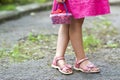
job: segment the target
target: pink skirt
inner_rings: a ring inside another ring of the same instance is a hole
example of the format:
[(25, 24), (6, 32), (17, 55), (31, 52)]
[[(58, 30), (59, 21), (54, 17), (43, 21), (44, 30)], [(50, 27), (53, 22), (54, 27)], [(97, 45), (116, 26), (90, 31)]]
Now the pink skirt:
[[(72, 13), (73, 17), (76, 19), (82, 18), (90, 16), (94, 16), (101, 15), (109, 14), (110, 12), (110, 6), (108, 0), (66, 0), (66, 2), (65, 2), (67, 6), (69, 12)], [(55, 10), (57, 4), (56, 0), (54, 0), (53, 4), (52, 11)], [(63, 4), (59, 3), (59, 4), (58, 8), (62, 10), (64, 10)]]

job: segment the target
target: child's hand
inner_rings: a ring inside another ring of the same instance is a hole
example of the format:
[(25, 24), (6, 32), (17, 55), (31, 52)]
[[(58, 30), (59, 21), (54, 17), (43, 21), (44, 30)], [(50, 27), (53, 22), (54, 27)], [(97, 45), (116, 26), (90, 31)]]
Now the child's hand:
[(58, 0), (56, 1), (60, 3), (65, 2), (65, 0)]

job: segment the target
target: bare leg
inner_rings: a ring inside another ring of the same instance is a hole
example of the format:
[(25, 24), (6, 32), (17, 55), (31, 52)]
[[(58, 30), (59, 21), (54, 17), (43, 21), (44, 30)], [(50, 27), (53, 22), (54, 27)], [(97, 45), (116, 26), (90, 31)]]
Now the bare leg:
[[(69, 33), (71, 42), (76, 55), (77, 60), (80, 60), (86, 57), (85, 54), (83, 45), (82, 32), (82, 26), (84, 19), (84, 18), (80, 19), (73, 19), (69, 29)], [(81, 67), (86, 67), (87, 63), (88, 65), (90, 61), (87, 60), (85, 61), (81, 64)], [(93, 68), (93, 70), (97, 70), (97, 68)]]
[(73, 47), (76, 54), (77, 59), (81, 59), (85, 58), (85, 54), (83, 46), (82, 33), (82, 26), (84, 19), (78, 19), (80, 20), (73, 19), (69, 29), (69, 33), (71, 42)]
[(69, 39), (69, 25), (61, 25), (59, 29), (58, 36), (57, 46), (56, 53), (56, 57), (60, 57), (58, 56), (64, 57), (65, 52), (68, 45)]
[[(63, 25), (61, 25), (59, 29), (58, 36), (57, 46), (56, 53), (55, 57), (64, 57), (65, 52), (69, 42), (69, 25), (65, 24)], [(64, 60), (59, 60), (58, 63), (59, 66), (62, 67), (66, 64)], [(71, 71), (71, 70), (72, 69), (68, 70)]]

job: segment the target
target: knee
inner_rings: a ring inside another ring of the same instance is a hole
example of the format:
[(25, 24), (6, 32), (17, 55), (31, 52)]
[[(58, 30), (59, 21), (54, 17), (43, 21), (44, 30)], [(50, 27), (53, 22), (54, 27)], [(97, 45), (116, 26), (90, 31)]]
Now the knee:
[(81, 19), (72, 19), (71, 24), (71, 28), (76, 29), (80, 28), (80, 26), (81, 28), (84, 21), (84, 18)]

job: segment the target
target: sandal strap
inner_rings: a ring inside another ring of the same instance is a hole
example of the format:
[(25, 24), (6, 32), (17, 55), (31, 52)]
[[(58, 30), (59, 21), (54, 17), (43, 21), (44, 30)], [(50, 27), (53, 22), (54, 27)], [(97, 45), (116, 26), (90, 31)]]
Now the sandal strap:
[(53, 64), (57, 66), (57, 62), (60, 60), (65, 60), (65, 58), (63, 57), (55, 57), (53, 61)]
[(66, 72), (68, 69), (72, 69), (72, 66), (68, 64), (65, 64), (67, 65), (63, 65), (65, 66), (60, 68), (60, 69)]
[(86, 66), (89, 68), (95, 68), (96, 67), (93, 63), (89, 62), (90, 63)]
[(87, 56), (86, 58), (84, 58), (80, 60), (77, 60), (76, 58), (76, 66), (77, 68), (81, 68), (83, 70), (88, 72), (93, 68), (97, 68), (93, 63), (89, 62), (90, 63), (86, 65), (86, 68), (82, 68), (80, 64), (87, 60), (88, 60)]
[(80, 64), (79, 65), (85, 61), (89, 59), (86, 57), (80, 60), (77, 60), (76, 58), (76, 64)]
[(80, 68), (83, 69), (85, 71), (89, 72), (92, 68), (97, 68), (94, 64), (90, 62), (87, 66), (86, 64), (86, 68)]

